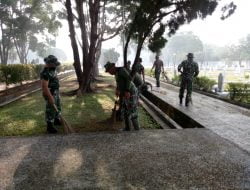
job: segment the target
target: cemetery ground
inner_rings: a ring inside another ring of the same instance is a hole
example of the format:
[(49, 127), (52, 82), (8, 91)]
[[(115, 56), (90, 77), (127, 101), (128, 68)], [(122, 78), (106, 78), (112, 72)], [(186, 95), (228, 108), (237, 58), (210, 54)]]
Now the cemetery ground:
[[(66, 93), (77, 88), (77, 83), (75, 77), (68, 78), (66, 81), (62, 81), (60, 90), (61, 92), (62, 114), (69, 123), (79, 132), (109, 131), (113, 129), (110, 122), (105, 122), (111, 115), (115, 100), (114, 89), (114, 78), (105, 76), (106, 77), (100, 77), (98, 82), (95, 85), (96, 92), (84, 95), (83, 97), (69, 96)], [(45, 103), (40, 90), (35, 93), (25, 97), (20, 100), (7, 105), (0, 108), (0, 136), (8, 136), (37, 135), (46, 133), (46, 124), (44, 119)], [(143, 128), (159, 128), (160, 126), (152, 120), (150, 116), (146, 113), (142, 107), (139, 108), (140, 119), (140, 123)], [(119, 129), (123, 127), (123, 122), (117, 122), (115, 128)], [(61, 127), (57, 128), (63, 133)]]

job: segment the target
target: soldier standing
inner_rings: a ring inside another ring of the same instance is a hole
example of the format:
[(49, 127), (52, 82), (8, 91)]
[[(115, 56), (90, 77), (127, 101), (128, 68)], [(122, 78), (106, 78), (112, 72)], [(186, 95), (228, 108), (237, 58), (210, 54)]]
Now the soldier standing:
[[(47, 132), (50, 133), (57, 133), (57, 131), (54, 127), (54, 125), (61, 125), (61, 122), (59, 118), (59, 115), (61, 111), (60, 99), (59, 94), (59, 81), (57, 77), (56, 68), (56, 67), (60, 65), (60, 63), (55, 56), (51, 55), (47, 56), (49, 57), (44, 58), (45, 66), (43, 70), (40, 75), (41, 82), (42, 86), (42, 91), (46, 104), (45, 118), (47, 123)], [(56, 112), (53, 106), (55, 104), (59, 112), (59, 113)]]
[(155, 67), (155, 71), (156, 85), (158, 87), (160, 87), (160, 77), (161, 71), (164, 72), (164, 70), (163, 61), (159, 59), (159, 58), (158, 54), (155, 58), (157, 60), (155, 60), (152, 68), (151, 71), (152, 73), (152, 71)]
[(116, 95), (122, 97), (122, 104), (121, 102), (122, 108), (122, 114), (124, 114), (125, 126), (124, 131), (130, 131), (130, 121), (131, 121), (133, 125), (135, 130), (139, 130), (138, 113), (137, 109), (138, 105), (138, 93), (137, 89), (132, 81), (131, 77), (127, 71), (124, 67), (115, 67), (114, 63), (107, 62), (104, 66), (106, 71), (112, 75), (115, 75), (115, 77), (117, 85), (116, 91)]
[(190, 101), (191, 101), (192, 88), (193, 78), (198, 76), (199, 72), (198, 64), (197, 63), (193, 61), (194, 55), (193, 57), (193, 53), (188, 53), (187, 58), (187, 60), (184, 60), (178, 67), (178, 72), (182, 73), (181, 74), (181, 82), (179, 94), (180, 102), (180, 104), (182, 104), (182, 100), (184, 96), (185, 87), (187, 90), (185, 104), (185, 106), (188, 106)]
[(124, 66), (129, 73), (131, 72), (131, 61), (127, 61), (127, 62)]
[(137, 62), (136, 61), (134, 65), (133, 63), (131, 74), (132, 78), (134, 78), (137, 72), (139, 75), (140, 77), (140, 79), (142, 74), (143, 82), (145, 82), (144, 68), (142, 64), (142, 58), (139, 58)]

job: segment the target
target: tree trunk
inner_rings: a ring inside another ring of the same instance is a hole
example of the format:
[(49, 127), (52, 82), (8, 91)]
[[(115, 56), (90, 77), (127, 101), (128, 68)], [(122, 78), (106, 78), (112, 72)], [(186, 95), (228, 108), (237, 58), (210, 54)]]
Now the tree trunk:
[(72, 48), (73, 52), (74, 60), (74, 65), (73, 63), (75, 70), (76, 74), (79, 85), (79, 88), (82, 82), (82, 72), (80, 58), (78, 49), (77, 42), (75, 37), (76, 35), (74, 27), (74, 22), (72, 10), (71, 5), (71, 0), (66, 0), (65, 7), (66, 5), (67, 12), (67, 16), (69, 28), (71, 43)]
[(87, 58), (88, 58), (86, 62), (83, 62), (84, 66), (84, 68), (82, 78), (82, 83), (78, 92), (78, 95), (81, 95), (87, 92), (91, 92), (91, 78), (93, 66), (95, 62), (96, 57), (96, 45), (98, 37), (97, 32), (98, 17), (100, 6), (100, 0), (96, 0), (93, 2), (90, 0), (89, 3), (89, 8), (91, 25), (90, 38), (90, 44)]
[(99, 70), (98, 65), (101, 54), (102, 42), (101, 38), (98, 42), (98, 44), (96, 50), (95, 61), (93, 71), (93, 77), (96, 78), (99, 74)]
[(89, 47), (88, 36), (86, 28), (86, 21), (85, 16), (83, 10), (83, 0), (76, 0), (76, 7), (78, 15), (78, 22), (80, 27), (81, 33), (82, 47), (83, 63), (83, 70), (86, 69), (84, 68), (88, 58), (88, 51)]

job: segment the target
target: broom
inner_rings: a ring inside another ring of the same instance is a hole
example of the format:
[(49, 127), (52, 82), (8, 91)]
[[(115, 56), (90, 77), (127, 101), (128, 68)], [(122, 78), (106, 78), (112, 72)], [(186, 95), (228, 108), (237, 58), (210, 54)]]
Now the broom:
[[(67, 134), (76, 132), (74, 130), (63, 117), (60, 113), (59, 116), (62, 123), (64, 129), (64, 133)], [(55, 104), (53, 104), (53, 106), (57, 113), (58, 112), (59, 112)]]
[(112, 125), (114, 125), (116, 121), (116, 116), (117, 112), (116, 108), (119, 103), (118, 102), (118, 96), (115, 101), (114, 108), (112, 109), (112, 113), (111, 117)]

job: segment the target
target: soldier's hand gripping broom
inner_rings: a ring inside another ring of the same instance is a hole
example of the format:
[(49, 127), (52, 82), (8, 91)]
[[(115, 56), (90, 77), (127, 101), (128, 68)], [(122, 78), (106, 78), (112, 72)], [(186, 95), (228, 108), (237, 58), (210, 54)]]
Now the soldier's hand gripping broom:
[[(60, 113), (59, 115), (60, 119), (62, 123), (64, 131), (65, 134), (74, 133), (75, 131), (74, 130), (63, 117)], [(53, 106), (56, 112), (59, 112), (55, 104), (53, 104)]]

